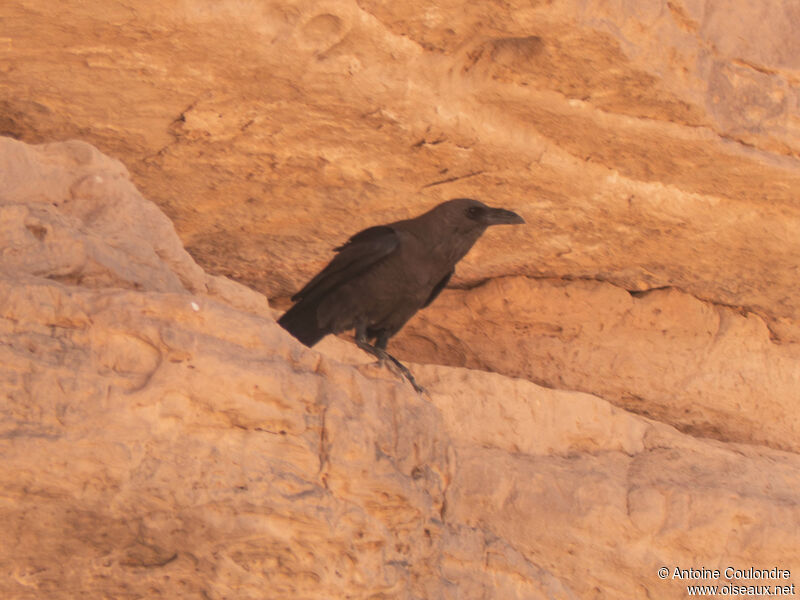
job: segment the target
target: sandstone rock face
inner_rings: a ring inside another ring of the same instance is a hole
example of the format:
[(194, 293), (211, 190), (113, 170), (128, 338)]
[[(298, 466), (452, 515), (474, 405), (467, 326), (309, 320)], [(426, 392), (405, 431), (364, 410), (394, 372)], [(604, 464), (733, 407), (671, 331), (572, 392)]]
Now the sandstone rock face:
[(704, 301), (670, 288), (633, 295), (607, 283), (509, 278), (494, 280), (472, 290), (448, 290), (405, 329), (395, 343), (400, 355), (417, 361), (466, 366), (521, 377), (553, 388), (579, 390), (597, 394), (627, 409), (663, 421), (699, 436), (761, 444), (797, 452), (800, 448), (800, 345), (776, 341), (761, 317)]
[[(0, 594), (5, 598), (501, 598), (505, 599), (687, 597), (686, 581), (658, 578), (658, 568), (779, 567), (797, 572), (800, 462), (796, 453), (693, 437), (664, 424), (625, 411), (594, 395), (546, 389), (527, 381), (479, 371), (429, 365), (413, 366), (430, 395), (419, 396), (383, 368), (367, 363), (345, 342), (329, 338), (318, 352), (304, 348), (278, 327), (254, 291), (203, 273), (186, 254), (166, 218), (134, 189), (122, 165), (80, 142), (32, 147), (6, 138), (0, 141), (0, 163), (6, 166), (0, 190), (4, 243), (0, 266), (0, 454), (1, 514), (5, 543), (0, 546)], [(494, 285), (520, 285), (519, 279)]]
[[(0, 189), (5, 240), (0, 267), (2, 323), (2, 471), (4, 542), (0, 558), (5, 576), (0, 586), (3, 598), (110, 597), (339, 597), (393, 592), (418, 597), (439, 578), (432, 570), (442, 527), (440, 514), (450, 470), (449, 443), (435, 408), (398, 383), (365, 378), (356, 371), (302, 349), (274, 323), (247, 288), (206, 276), (184, 251), (168, 220), (133, 188), (122, 166), (83, 143), (53, 144), (35, 148), (3, 138), (0, 156), (9, 169)], [(228, 304), (208, 293), (226, 288)]]
[(138, 186), (169, 215), (191, 254), (206, 268), (245, 281), (271, 297), (286, 296), (323, 263), (327, 251), (359, 227), (414, 214), (449, 196), (468, 195), (523, 211), (531, 227), (491, 236), (460, 270), (456, 283), (471, 285), (498, 274), (597, 279), (637, 292), (670, 285), (712, 302), (737, 306), (763, 316), (781, 340), (800, 340), (799, 242), (800, 132), (796, 4), (789, 0), (641, 0), (483, 3), (466, 9), (461, 2), (290, 1), (185, 0), (167, 5), (151, 1), (109, 6), (105, 0), (90, 0), (63, 10), (35, 0), (7, 0), (2, 6), (4, 62), (0, 87), (0, 131), (33, 142), (79, 137), (124, 160)]
[[(0, 9), (4, 30), (0, 42), (0, 132), (31, 142), (81, 138), (124, 162), (137, 186), (169, 216), (192, 257), (210, 273), (229, 276), (269, 296), (277, 307), (330, 257), (330, 250), (359, 228), (415, 214), (446, 198), (463, 195), (516, 209), (530, 225), (488, 232), (460, 266), (452, 285), (475, 292), (454, 292), (446, 313), (440, 302), (396, 346), (406, 358), (420, 351), (425, 361), (494, 370), (558, 388), (584, 390), (697, 434), (794, 449), (800, 333), (800, 114), (795, 3), (784, 1), (654, 0), (453, 3), (238, 1), (115, 4), (92, 0), (64, 9), (29, 0), (8, 0)], [(508, 308), (486, 295), (512, 292), (511, 288), (481, 285), (497, 277), (519, 277)], [(81, 194), (97, 194), (105, 183), (85, 181)], [(614, 326), (631, 309), (638, 320)], [(177, 283), (162, 272), (164, 291)]]
[[(657, 578), (659, 567), (797, 567), (798, 402), (800, 398), (800, 71), (797, 5), (789, 0), (565, 0), (558, 2), (375, 2), (371, 0), (208, 0), (54, 3), (8, 0), (0, 3), (0, 137), (0, 196), (0, 448), (3, 497), (0, 596), (12, 598), (130, 597), (241, 598), (685, 598), (685, 582)], [(460, 265), (450, 288), (391, 343), (398, 356), (419, 364), (414, 371), (431, 396), (422, 398), (339, 339), (305, 351), (275, 325), (265, 295), (278, 307), (330, 257), (330, 249), (360, 228), (412, 215), (454, 196), (470, 196), (520, 212), (530, 225), (489, 231)]]
[[(731, 444), (724, 445), (679, 434), (674, 429), (631, 415), (593, 396), (544, 390), (524, 381), (462, 370), (427, 367), (424, 372), (436, 383), (434, 398), (455, 441), (458, 460), (454, 479), (447, 491), (447, 519), (449, 535), (461, 534), (446, 547), (446, 575), (469, 586), (484, 586), (486, 598), (686, 598), (686, 581), (658, 578), (658, 568), (693, 563), (723, 570), (723, 564), (797, 564), (792, 558), (798, 512), (793, 478), (797, 455), (761, 450), (755, 447)], [(474, 549), (483, 545), (482, 561), (475, 556)], [(482, 597), (476, 592), (459, 597)], [(724, 585), (723, 579), (705, 582)], [(770, 506), (760, 505), (767, 496)]]

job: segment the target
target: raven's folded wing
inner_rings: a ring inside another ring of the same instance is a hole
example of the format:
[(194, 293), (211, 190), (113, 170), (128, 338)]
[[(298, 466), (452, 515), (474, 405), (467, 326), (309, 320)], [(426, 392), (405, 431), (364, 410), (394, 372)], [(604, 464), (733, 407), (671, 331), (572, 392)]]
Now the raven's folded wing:
[(392, 253), (397, 247), (400, 242), (394, 228), (387, 226), (376, 226), (364, 230), (354, 235), (343, 245), (335, 248), (337, 254), (325, 268), (292, 297), (293, 301), (312, 301), (333, 290), (342, 284), (362, 274), (370, 267)]
[(341, 285), (361, 275), (373, 265), (390, 255), (398, 246), (399, 240), (395, 230), (388, 226), (378, 226), (361, 231), (349, 239), (347, 243), (335, 249), (338, 253), (330, 263), (291, 299), (296, 302), (277, 322), (304, 344), (311, 347), (326, 335), (332, 332), (329, 326), (320, 325), (318, 315), (319, 306), (325, 299), (327, 294), (333, 291)]

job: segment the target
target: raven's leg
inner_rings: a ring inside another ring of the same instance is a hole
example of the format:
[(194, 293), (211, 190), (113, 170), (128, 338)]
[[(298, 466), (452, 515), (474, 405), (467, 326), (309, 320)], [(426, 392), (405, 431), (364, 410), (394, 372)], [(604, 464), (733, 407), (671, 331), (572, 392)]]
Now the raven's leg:
[(376, 337), (375, 342), (375, 347), (385, 351), (386, 350), (389, 338), (389, 334), (384, 330)]
[(366, 333), (366, 327), (358, 327), (356, 330), (355, 341), (359, 348), (375, 356), (381, 361), (388, 360), (398, 369), (401, 375), (405, 377), (418, 393), (424, 393), (425, 389), (417, 383), (410, 370), (397, 359), (385, 350), (389, 337), (386, 333), (382, 333), (378, 338), (374, 346), (367, 342)]

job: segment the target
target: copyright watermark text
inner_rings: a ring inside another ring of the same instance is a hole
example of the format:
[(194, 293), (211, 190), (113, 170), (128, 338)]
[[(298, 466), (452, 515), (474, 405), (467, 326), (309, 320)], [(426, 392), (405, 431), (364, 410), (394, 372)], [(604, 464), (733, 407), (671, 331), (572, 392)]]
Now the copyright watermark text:
[(657, 570), (658, 577), (663, 580), (679, 581), (685, 584), (687, 596), (796, 596), (795, 584), (790, 582), (791, 574), (790, 570), (779, 567), (764, 568), (748, 567), (744, 568), (729, 566), (719, 569), (711, 569), (700, 567), (663, 566)]

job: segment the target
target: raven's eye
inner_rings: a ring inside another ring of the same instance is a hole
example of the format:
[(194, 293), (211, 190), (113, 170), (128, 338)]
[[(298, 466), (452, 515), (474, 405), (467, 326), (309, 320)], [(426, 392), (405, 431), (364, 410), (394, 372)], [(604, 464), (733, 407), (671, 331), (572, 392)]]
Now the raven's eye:
[(476, 218), (481, 212), (481, 211), (480, 207), (474, 206), (467, 208), (467, 215), (471, 218)]

